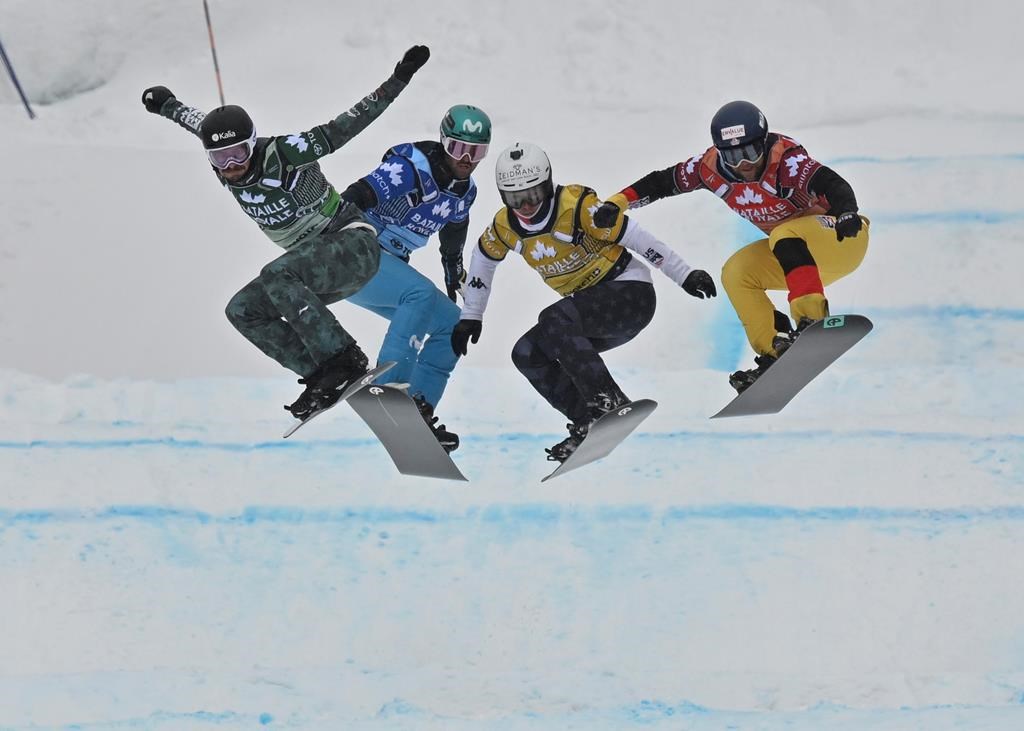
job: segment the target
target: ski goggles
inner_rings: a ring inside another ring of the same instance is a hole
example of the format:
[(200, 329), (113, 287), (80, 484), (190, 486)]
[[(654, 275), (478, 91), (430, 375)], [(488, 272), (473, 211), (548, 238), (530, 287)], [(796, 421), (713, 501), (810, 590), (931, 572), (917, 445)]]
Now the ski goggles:
[(236, 144), (221, 148), (208, 150), (208, 156), (210, 161), (213, 166), (220, 170), (224, 170), (233, 164), (240, 165), (249, 160), (253, 152), (253, 144), (251, 140), (247, 140)]
[(478, 163), (486, 157), (488, 151), (489, 145), (484, 143), (471, 143), (442, 135), (441, 142), (446, 153), (453, 158), (460, 161), (468, 156), (470, 163)]
[(549, 194), (549, 188), (548, 181), (527, 189), (514, 191), (500, 190), (500, 194), (503, 201), (510, 209), (518, 209), (526, 205), (539, 205), (545, 201)]
[(735, 168), (744, 161), (756, 164), (760, 162), (764, 155), (764, 140), (758, 139), (739, 146), (732, 147), (718, 148), (718, 152), (724, 163), (730, 167)]

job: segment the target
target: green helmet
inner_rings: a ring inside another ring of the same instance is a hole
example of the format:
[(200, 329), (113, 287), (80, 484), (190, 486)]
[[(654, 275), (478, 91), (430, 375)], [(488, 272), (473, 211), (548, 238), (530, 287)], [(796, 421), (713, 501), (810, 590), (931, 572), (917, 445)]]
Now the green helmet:
[(489, 144), (491, 137), (491, 122), (487, 114), (477, 107), (459, 104), (451, 107), (441, 121), (440, 130), (442, 136), (474, 144)]

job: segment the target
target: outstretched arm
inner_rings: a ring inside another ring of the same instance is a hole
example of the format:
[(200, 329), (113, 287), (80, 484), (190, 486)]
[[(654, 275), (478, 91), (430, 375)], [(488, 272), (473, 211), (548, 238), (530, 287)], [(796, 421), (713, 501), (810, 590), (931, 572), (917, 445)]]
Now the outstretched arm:
[(327, 154), (339, 149), (372, 123), (390, 105), (409, 82), (416, 71), (425, 64), (429, 58), (430, 52), (426, 46), (418, 45), (409, 49), (395, 67), (395, 71), (379, 88), (367, 95), (348, 110), (329, 122), (320, 126), (327, 138), (330, 148), (322, 154)]
[(205, 112), (195, 108), (187, 106), (175, 98), (174, 94), (165, 86), (155, 86), (146, 89), (142, 96), (142, 101), (148, 112), (163, 116), (175, 122), (195, 135), (200, 136), (199, 126), (205, 117)]
[(620, 242), (625, 247), (637, 253), (652, 266), (660, 271), (691, 295), (700, 298), (716, 296), (717, 292), (714, 282), (706, 271), (690, 267), (684, 259), (669, 246), (631, 220), (627, 218), (625, 232)]
[(676, 195), (681, 192), (675, 185), (675, 172), (677, 165), (662, 170), (652, 171), (626, 188), (608, 198), (595, 213), (594, 221), (600, 228), (609, 228), (614, 225), (620, 213), (629, 208), (638, 208), (665, 197)]

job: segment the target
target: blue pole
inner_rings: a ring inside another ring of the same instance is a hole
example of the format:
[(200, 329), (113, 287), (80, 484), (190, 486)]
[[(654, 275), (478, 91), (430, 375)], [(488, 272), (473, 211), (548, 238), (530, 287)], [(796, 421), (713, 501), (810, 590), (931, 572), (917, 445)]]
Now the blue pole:
[(23, 90), (17, 78), (12, 65), (4, 49), (2, 42), (0, 42), (0, 57), (25, 107), (30, 119), (34, 119), (35, 115)]

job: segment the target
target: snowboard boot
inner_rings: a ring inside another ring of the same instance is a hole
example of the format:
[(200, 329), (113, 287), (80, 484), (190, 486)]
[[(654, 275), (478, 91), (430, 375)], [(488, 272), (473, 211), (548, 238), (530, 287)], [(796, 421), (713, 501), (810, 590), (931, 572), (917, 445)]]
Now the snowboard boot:
[(797, 338), (805, 329), (816, 321), (806, 317), (801, 319), (795, 330), (780, 330), (773, 339), (772, 345), (776, 358), (781, 357), (784, 352), (795, 342)]
[(336, 403), (345, 389), (368, 371), (368, 358), (358, 346), (354, 343), (323, 362), (310, 376), (297, 381), (307, 387), (293, 404), (283, 407), (297, 418), (304, 421), (314, 413), (329, 407)]
[(773, 349), (775, 352), (775, 358), (781, 357), (784, 352), (795, 342), (798, 333), (794, 332), (790, 332), (786, 333), (779, 333), (773, 338), (772, 345)]
[(445, 424), (438, 424), (439, 418), (434, 415), (434, 407), (428, 403), (421, 394), (416, 394), (413, 399), (420, 413), (438, 441), (448, 454), (458, 448), (460, 441), (458, 435), (446, 429)]
[(809, 326), (819, 321), (806, 317), (802, 317), (799, 322), (796, 329), (796, 334), (798, 334), (804, 330)]
[(587, 401), (587, 405), (593, 421), (607, 413), (617, 409), (623, 405), (629, 403), (630, 399), (614, 384), (609, 387), (596, 393), (592, 398)]
[[(779, 331), (773, 339), (772, 344), (775, 356), (768, 354), (755, 357), (756, 368), (743, 371), (738, 371), (730, 375), (729, 380), (730, 385), (740, 394), (745, 390), (773, 364), (794, 344), (801, 332), (816, 321), (806, 317), (801, 318), (795, 330), (788, 329)], [(776, 311), (775, 315), (776, 327), (788, 326), (790, 321), (785, 315)]]
[(777, 361), (777, 358), (766, 354), (754, 357), (756, 367), (748, 370), (740, 370), (735, 372), (729, 376), (729, 383), (740, 395), (748, 388), (773, 364)]
[(566, 425), (570, 435), (565, 439), (550, 448), (545, 449), (549, 461), (565, 462), (577, 449), (587, 435), (589, 430), (590, 422), (573, 422)]

